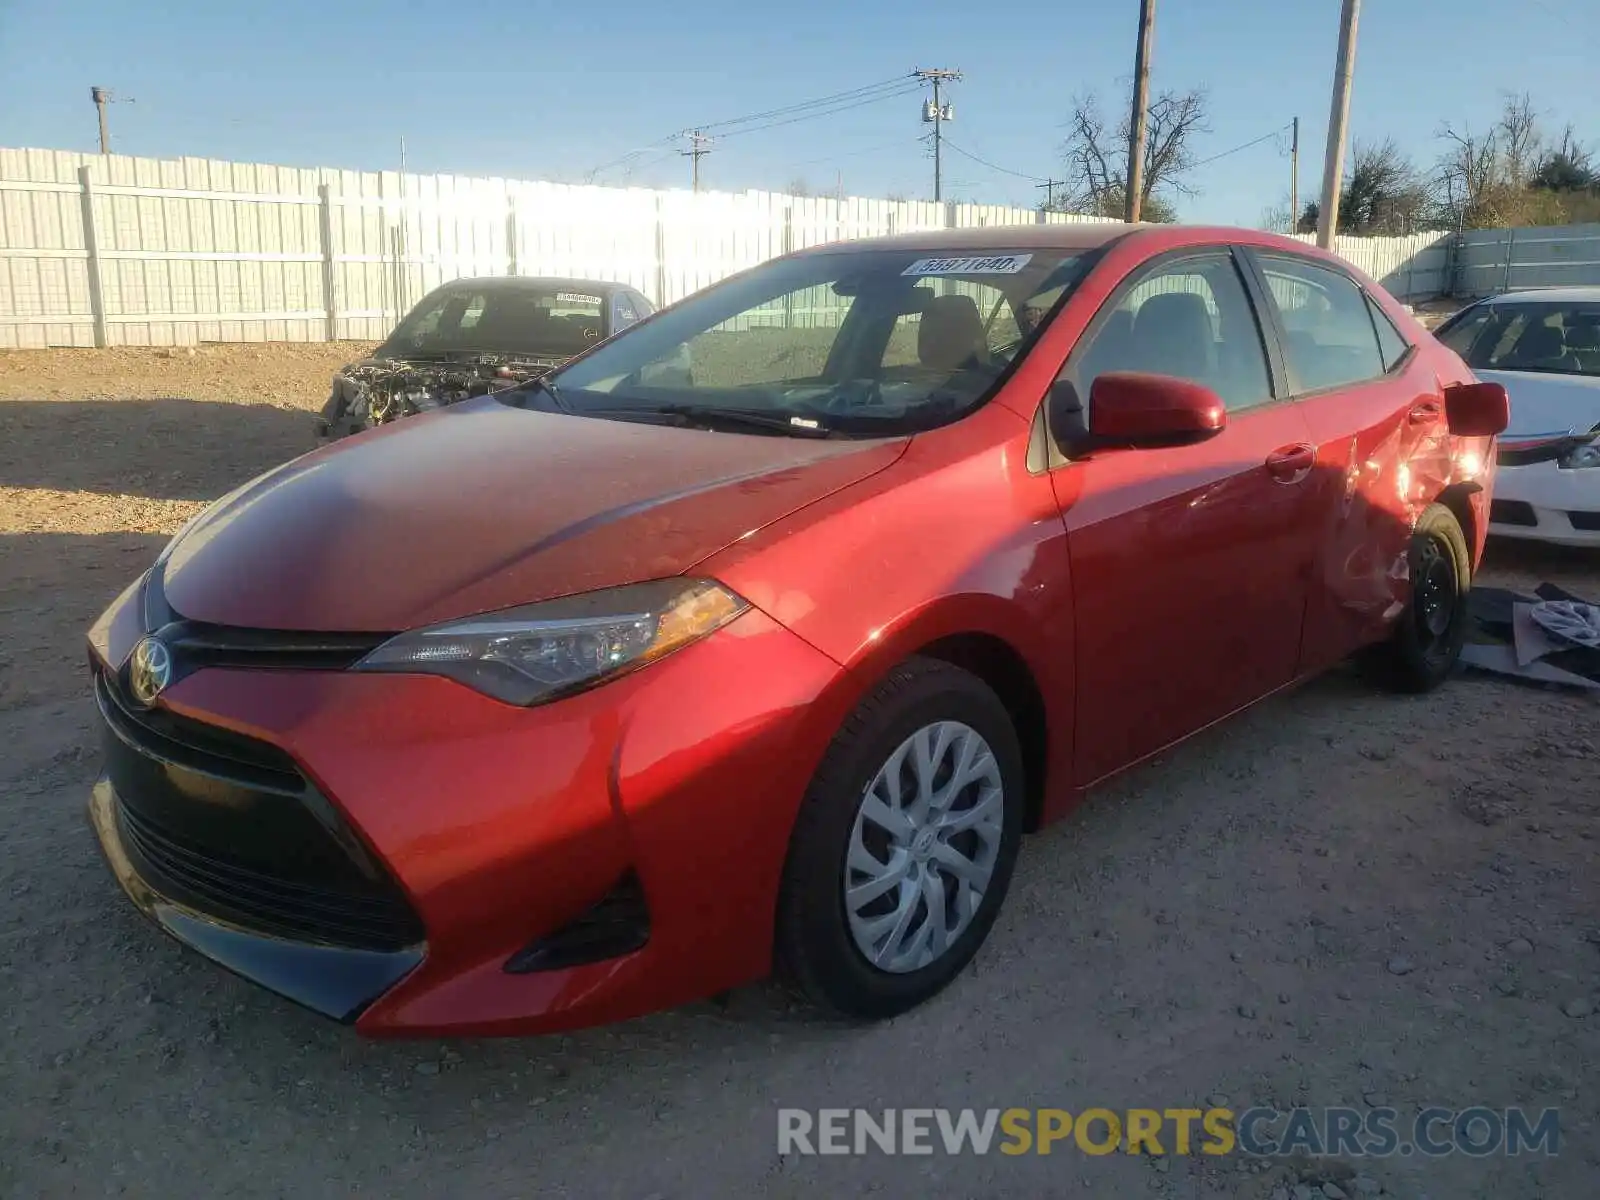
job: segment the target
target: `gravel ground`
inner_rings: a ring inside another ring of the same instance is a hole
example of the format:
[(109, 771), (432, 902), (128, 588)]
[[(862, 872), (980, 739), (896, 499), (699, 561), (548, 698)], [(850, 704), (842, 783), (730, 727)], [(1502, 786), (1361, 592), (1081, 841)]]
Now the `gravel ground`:
[[(1582, 1015), (1600, 1001), (1600, 706), (1588, 699), (1466, 677), (1425, 698), (1382, 697), (1340, 673), (1270, 702), (1126, 777), (1026, 846), (1007, 909), (973, 970), (927, 1008), (877, 1028), (845, 1028), (812, 1020), (770, 987), (614, 1028), (534, 1041), (372, 1045), (222, 973), (160, 936), (133, 913), (102, 866), (81, 814), (97, 759), (80, 640), (93, 616), (203, 501), (311, 445), (311, 419), (333, 370), (359, 346), (204, 347), (191, 356), (131, 351), (0, 353), (0, 895), (0, 1197), (345, 1196), (801, 1197), (810, 1195), (1292, 1197), (1335, 1194), (1563, 1200), (1592, 1196), (1600, 1165), (1600, 1016)], [(1564, 1140), (1558, 1157), (1402, 1158), (1244, 1170), (1233, 1160), (1089, 1157), (1059, 1146), (1053, 1156), (779, 1158), (777, 1107), (1201, 1107), (1224, 1099), (1236, 1110), (1255, 1104), (1560, 1107)], [(1600, 595), (1600, 560), (1494, 546), (1490, 575), (1526, 583), (1546, 577)]]

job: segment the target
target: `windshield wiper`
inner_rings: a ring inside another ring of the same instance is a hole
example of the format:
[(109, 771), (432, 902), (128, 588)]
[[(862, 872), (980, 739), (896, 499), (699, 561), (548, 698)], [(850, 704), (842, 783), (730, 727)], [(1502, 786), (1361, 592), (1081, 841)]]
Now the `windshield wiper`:
[(505, 398), (516, 396), (520, 398), (515, 402), (521, 407), (528, 407), (526, 401), (532, 398), (533, 393), (542, 392), (549, 400), (549, 407), (560, 413), (569, 414), (574, 411), (563, 398), (556, 385), (543, 376), (538, 376), (495, 394)]
[(824, 438), (833, 436), (833, 431), (814, 418), (798, 416), (782, 416), (767, 411), (715, 405), (687, 404), (672, 404), (577, 410), (579, 415), (624, 419), (648, 419), (658, 416), (677, 418), (679, 424), (702, 424), (707, 426), (759, 431), (799, 437)]

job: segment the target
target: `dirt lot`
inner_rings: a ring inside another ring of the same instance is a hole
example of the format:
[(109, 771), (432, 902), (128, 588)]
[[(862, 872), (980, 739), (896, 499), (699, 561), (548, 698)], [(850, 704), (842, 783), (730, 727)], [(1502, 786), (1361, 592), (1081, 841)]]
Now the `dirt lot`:
[[(132, 912), (103, 868), (81, 815), (97, 757), (80, 650), (86, 624), (202, 502), (311, 445), (310, 417), (333, 369), (358, 347), (208, 347), (169, 358), (141, 351), (0, 353), (0, 897), (0, 1196), (661, 1197), (858, 1195), (984, 1197), (1287, 1197), (1361, 1195), (1583, 1200), (1600, 1176), (1600, 1015), (1582, 1015), (1600, 1001), (1600, 703), (1467, 677), (1424, 699), (1382, 697), (1340, 674), (1268, 704), (1124, 779), (1026, 847), (1007, 911), (972, 971), (928, 1008), (879, 1028), (842, 1028), (811, 1020), (769, 987), (625, 1026), (536, 1042), (373, 1045), (223, 974), (161, 937)], [(1061, 1146), (1050, 1157), (779, 1158), (777, 1107), (1199, 1107), (1226, 1104), (1337, 1105), (1559, 1107), (1563, 1137), (1558, 1157), (1404, 1157), (1253, 1171), (1237, 1160), (1090, 1157)], [(1493, 573), (1600, 594), (1600, 561), (1493, 547)]]

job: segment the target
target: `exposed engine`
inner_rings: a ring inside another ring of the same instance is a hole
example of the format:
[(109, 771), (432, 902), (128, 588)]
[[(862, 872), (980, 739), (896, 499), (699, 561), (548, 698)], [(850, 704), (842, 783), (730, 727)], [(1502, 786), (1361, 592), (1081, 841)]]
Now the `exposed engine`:
[(318, 436), (330, 441), (411, 415), (444, 407), (467, 399), (510, 388), (537, 377), (558, 366), (563, 359), (476, 355), (445, 361), (410, 361), (373, 358), (349, 365), (334, 377), (331, 393), (321, 412)]

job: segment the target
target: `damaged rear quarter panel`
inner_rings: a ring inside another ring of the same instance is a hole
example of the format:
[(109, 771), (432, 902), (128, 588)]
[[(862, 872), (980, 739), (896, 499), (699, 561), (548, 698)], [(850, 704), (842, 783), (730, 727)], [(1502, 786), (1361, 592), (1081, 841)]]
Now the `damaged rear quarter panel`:
[[(1329, 490), (1318, 507), (1322, 514), (1304, 635), (1302, 667), (1309, 672), (1330, 666), (1361, 646), (1383, 639), (1410, 600), (1409, 543), (1418, 517), (1454, 483), (1486, 483), (1488, 453), (1473, 453), (1476, 442), (1450, 436), (1443, 414), (1443, 379), (1429, 338), (1400, 371), (1389, 377), (1304, 398), (1301, 402), (1318, 449), (1318, 485)], [(1481, 542), (1481, 528), (1466, 531), (1475, 557)], [(1438, 417), (1412, 416), (1430, 411), (1428, 405), (1438, 408)]]

